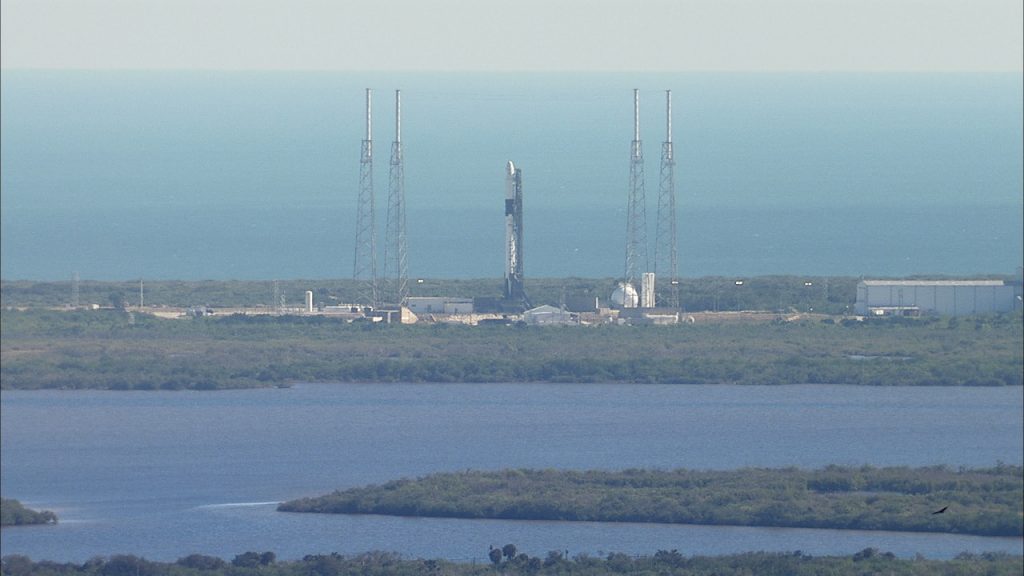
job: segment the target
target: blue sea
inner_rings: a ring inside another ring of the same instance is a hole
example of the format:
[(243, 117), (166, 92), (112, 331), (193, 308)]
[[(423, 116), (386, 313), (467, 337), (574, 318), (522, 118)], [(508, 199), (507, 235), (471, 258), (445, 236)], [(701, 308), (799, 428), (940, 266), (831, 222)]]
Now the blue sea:
[(1010, 274), (1024, 261), (1024, 128), (1022, 75), (1010, 74), (627, 74), (558, 74), (121, 71), (1, 71), (0, 76), (0, 275), (5, 279), (67, 280), (76, 272), (84, 279), (243, 279), (351, 277), (353, 265), (360, 144), (364, 136), (365, 88), (373, 88), (377, 221), (382, 243), (395, 89), (402, 92), (410, 276), (442, 278), (498, 277), (502, 274), (504, 166), (511, 159), (524, 171), (525, 275), (603, 277), (623, 274), (630, 143), (633, 136), (633, 88), (640, 88), (649, 238), (654, 241), (661, 147), (665, 134), (665, 89), (673, 90), (679, 264), (681, 276), (787, 274), (871, 276)]

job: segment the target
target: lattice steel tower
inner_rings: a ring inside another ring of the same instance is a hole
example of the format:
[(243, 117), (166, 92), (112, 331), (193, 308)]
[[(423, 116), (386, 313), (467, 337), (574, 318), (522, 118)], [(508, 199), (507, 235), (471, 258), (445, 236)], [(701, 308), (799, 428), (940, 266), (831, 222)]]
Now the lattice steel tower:
[(648, 266), (647, 253), (644, 165), (642, 147), (639, 128), (639, 90), (634, 89), (634, 138), (631, 144), (629, 190), (627, 209), (627, 240), (624, 281), (636, 287), (640, 274), (646, 271)]
[(395, 139), (392, 144), (389, 185), (389, 200), (388, 204), (384, 254), (385, 258), (385, 284), (386, 288), (384, 297), (387, 302), (399, 305), (403, 304), (408, 296), (407, 249), (406, 238), (406, 220), (404, 192), (404, 164), (401, 137), (401, 97), (400, 90), (395, 90)]
[(667, 305), (672, 308), (679, 308), (679, 289), (677, 243), (677, 229), (674, 169), (675, 165), (672, 138), (672, 115), (671, 90), (666, 90), (666, 139), (662, 145), (662, 149), (656, 235), (654, 272), (661, 277), (668, 276), (668, 290), (663, 292), (667, 297)]
[(378, 303), (376, 259), (375, 205), (373, 182), (373, 158), (371, 112), (372, 89), (366, 88), (366, 135), (361, 147), (360, 175), (356, 225), (356, 234), (353, 277), (357, 285), (357, 296), (359, 303), (374, 305)]

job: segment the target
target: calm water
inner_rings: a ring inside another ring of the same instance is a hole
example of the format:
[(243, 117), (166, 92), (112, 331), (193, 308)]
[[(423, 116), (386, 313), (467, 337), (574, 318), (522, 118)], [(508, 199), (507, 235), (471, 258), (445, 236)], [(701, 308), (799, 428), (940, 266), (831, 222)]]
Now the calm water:
[(195, 552), (229, 557), (246, 550), (273, 550), (286, 559), (330, 550), (347, 553), (383, 548), (414, 556), (484, 560), (488, 544), (513, 543), (535, 556), (556, 549), (595, 554), (604, 550), (643, 553), (675, 548), (687, 554), (799, 549), (814, 554), (848, 554), (872, 545), (905, 556), (950, 557), (963, 550), (1021, 552), (1022, 540), (921, 534), (724, 527), (493, 521), (283, 514), (274, 511), (275, 501), (436, 471), (514, 467), (601, 469), (636, 467), (729, 469), (746, 466), (819, 466), (833, 464), (988, 466), (1000, 461), (1020, 465), (1024, 451), (1024, 393), (1021, 389), (871, 388), (819, 386), (743, 387), (512, 384), (506, 385), (302, 385), (295, 388), (208, 393), (2, 392), (2, 493), (34, 506), (58, 511), (61, 525), (2, 531), (3, 553), (78, 562), (96, 554), (133, 553), (167, 561)]
[(510, 158), (524, 170), (526, 274), (537, 277), (604, 277), (622, 274), (633, 88), (641, 88), (641, 126), (645, 149), (649, 238), (653, 240), (664, 123), (664, 89), (673, 88), (680, 269), (685, 276), (770, 274), (873, 275), (1012, 273), (1024, 258), (1024, 91), (1019, 74), (371, 74), (240, 72), (60, 72), (3, 70), (0, 88), (0, 277), (68, 280), (76, 270), (84, 279), (243, 279), (348, 277), (352, 270), (360, 140), (364, 137), (364, 87), (374, 87), (378, 228), (383, 231), (394, 87), (402, 90), (410, 275), (430, 277), (498, 277), (503, 257), (503, 169)]

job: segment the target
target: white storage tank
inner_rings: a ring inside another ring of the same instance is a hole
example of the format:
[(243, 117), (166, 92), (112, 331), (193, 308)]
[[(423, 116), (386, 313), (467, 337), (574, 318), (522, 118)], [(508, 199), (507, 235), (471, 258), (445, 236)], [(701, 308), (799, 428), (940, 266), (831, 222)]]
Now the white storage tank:
[(611, 300), (613, 305), (622, 308), (636, 308), (639, 302), (639, 297), (635, 288), (631, 283), (619, 283), (618, 287), (611, 293)]

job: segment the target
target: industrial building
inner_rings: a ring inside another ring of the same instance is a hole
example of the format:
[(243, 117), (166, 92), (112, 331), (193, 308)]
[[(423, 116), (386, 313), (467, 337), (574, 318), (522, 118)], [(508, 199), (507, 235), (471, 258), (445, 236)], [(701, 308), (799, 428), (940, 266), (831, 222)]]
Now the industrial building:
[(474, 314), (474, 306), (473, 299), (469, 298), (437, 297), (408, 297), (406, 301), (408, 309), (415, 314), (443, 314), (447, 315), (464, 314)]
[(899, 316), (942, 315), (957, 316), (1009, 312), (1021, 307), (1021, 282), (1006, 282), (1002, 280), (863, 280), (858, 283), (855, 311), (860, 316)]
[(556, 307), (548, 305), (544, 305), (528, 310), (523, 313), (523, 322), (528, 325), (570, 325), (579, 323), (578, 315), (572, 313), (566, 310)]

